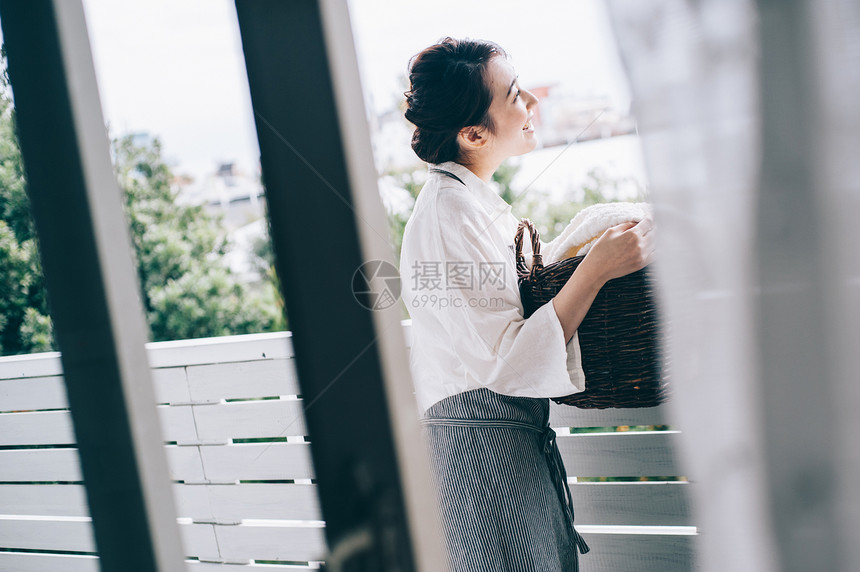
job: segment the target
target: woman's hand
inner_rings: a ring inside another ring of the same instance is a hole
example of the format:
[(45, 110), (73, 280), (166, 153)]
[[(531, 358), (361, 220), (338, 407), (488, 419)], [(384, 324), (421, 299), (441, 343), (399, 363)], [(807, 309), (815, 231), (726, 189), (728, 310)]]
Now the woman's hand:
[(653, 222), (647, 218), (638, 223), (630, 222), (624, 223), (611, 227), (605, 231), (592, 247), (581, 264), (589, 266), (594, 273), (603, 282), (626, 275), (641, 269), (652, 261), (654, 255)]
[(638, 223), (629, 222), (608, 228), (595, 243), (578, 267), (552, 301), (555, 310), (561, 324), (566, 344), (571, 339), (591, 305), (600, 289), (606, 281), (623, 276), (641, 269), (653, 259), (654, 252), (653, 233), (653, 222), (649, 219), (645, 219)]

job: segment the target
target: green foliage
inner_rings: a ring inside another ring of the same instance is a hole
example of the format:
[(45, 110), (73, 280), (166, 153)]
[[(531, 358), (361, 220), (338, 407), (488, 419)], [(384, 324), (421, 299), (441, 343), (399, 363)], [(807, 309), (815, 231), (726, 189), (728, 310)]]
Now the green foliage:
[(519, 166), (515, 165), (509, 161), (505, 161), (492, 175), (492, 180), (499, 186), (499, 190), (500, 197), (508, 203), (514, 206), (518, 197), (512, 187), (512, 182), (514, 178), (519, 170)]
[(152, 310), (148, 313), (153, 336), (160, 335), (162, 339), (187, 339), (259, 332), (261, 327), (271, 331), (275, 321), (273, 309), (261, 296), (248, 296), (247, 288), (242, 284), (225, 268), (213, 264), (207, 267), (199, 266), (185, 273), (178, 278), (169, 280), (163, 287), (151, 289), (148, 293)]
[(223, 262), (221, 257), (227, 250), (227, 240), (218, 219), (208, 213), (202, 205), (181, 205), (176, 203), (176, 192), (170, 187), (171, 172), (162, 160), (160, 145), (157, 139), (141, 144), (132, 135), (113, 140), (112, 149), (117, 179), (125, 194), (125, 209), (129, 221), (142, 290), (142, 299), (154, 340), (188, 339), (269, 331), (285, 328), (282, 309), (275, 303), (276, 297), (271, 283), (266, 283), (256, 290), (244, 284)]
[[(413, 200), (417, 198), (426, 178), (426, 174), (424, 171), (400, 170), (387, 173), (399, 187), (407, 191)], [(389, 236), (394, 248), (395, 260), (399, 261), (402, 243), (402, 239), (406, 224), (411, 213), (411, 208), (409, 213), (388, 212), (389, 232)]]
[(47, 302), (33, 223), (29, 211), (29, 202), (26, 194), (23, 164), (14, 129), (14, 111), (9, 94), (8, 77), (4, 66), (0, 79), (0, 355), (52, 350), (53, 346)]
[(151, 298), (148, 294), (159, 287), (179, 279), (196, 268), (202, 258), (224, 254), (225, 241), (218, 233), (215, 220), (205, 212), (202, 206), (179, 206), (175, 204), (176, 195), (170, 186), (170, 171), (161, 160), (160, 144), (156, 139), (147, 144), (138, 144), (133, 136), (126, 136), (112, 141), (112, 153), (116, 176), (125, 196), (124, 208), (128, 219), (137, 260), (140, 281), (144, 294), (144, 306), (147, 312), (152, 310)]
[(47, 314), (42, 275), (38, 260), (37, 250), (33, 239), (20, 240), (6, 221), (0, 219), (0, 353), (5, 354), (53, 350), (50, 323)]
[[(566, 200), (558, 201), (553, 201), (545, 194), (533, 191), (529, 191), (520, 196), (513, 206), (519, 217), (529, 218), (536, 226), (544, 242), (548, 242), (560, 234), (575, 215), (585, 208), (595, 204), (611, 202), (617, 202), (616, 192), (623, 181), (611, 179), (604, 174), (600, 169), (593, 169), (588, 172), (586, 181), (582, 186), (566, 193)], [(644, 192), (640, 190), (639, 195), (631, 200), (640, 201), (645, 200)]]
[[(285, 305), (282, 295), (281, 284), (275, 269), (274, 251), (271, 237), (271, 229), (269, 224), (266, 235), (257, 239), (252, 246), (254, 268), (262, 279), (261, 290), (261, 297), (268, 307), (274, 308), (278, 319), (271, 328), (276, 331), (287, 330), (287, 325), (285, 315)], [(270, 220), (267, 215), (266, 220)]]
[(53, 333), (53, 324), (50, 317), (41, 313), (33, 307), (28, 307), (25, 311), (24, 319), (20, 330), (21, 339), (27, 340), (29, 347), (27, 351), (31, 353), (49, 351), (54, 350)]

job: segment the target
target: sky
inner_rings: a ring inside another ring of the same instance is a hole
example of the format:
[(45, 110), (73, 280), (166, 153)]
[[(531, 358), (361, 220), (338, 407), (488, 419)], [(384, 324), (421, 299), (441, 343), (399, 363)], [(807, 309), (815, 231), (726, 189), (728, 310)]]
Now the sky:
[[(173, 163), (175, 172), (201, 177), (213, 170), (219, 161), (236, 161), (247, 170), (256, 169), (258, 152), (234, 3), (228, 0), (84, 0), (103, 112), (114, 136), (130, 132), (147, 132), (161, 139), (166, 158)], [(584, 95), (607, 95), (623, 111), (629, 106), (629, 90), (617, 54), (602, 0), (348, 0), (367, 107), (380, 112), (400, 104), (409, 57), (444, 36), (482, 38), (498, 42), (508, 52), (524, 86), (557, 85)]]

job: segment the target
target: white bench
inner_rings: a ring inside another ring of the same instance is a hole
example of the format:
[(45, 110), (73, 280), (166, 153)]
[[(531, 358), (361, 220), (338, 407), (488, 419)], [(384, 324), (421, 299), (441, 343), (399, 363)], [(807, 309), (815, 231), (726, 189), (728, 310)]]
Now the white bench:
[[(148, 348), (182, 536), (190, 571), (267, 569), (310, 570), (326, 557), (326, 544), (296, 376), (290, 333), (279, 333), (150, 344)], [(582, 572), (669, 572), (694, 570), (694, 530), (688, 500), (689, 483), (683, 481), (611, 482), (581, 482), (594, 477), (663, 477), (680, 475), (673, 452), (677, 431), (613, 431), (571, 434), (569, 427), (653, 426), (665, 423), (660, 409), (588, 411), (553, 405), (551, 423), (559, 432), (558, 442), (570, 477), (578, 527), (594, 550), (582, 559)], [(64, 387), (59, 353), (0, 358), (0, 570), (94, 572), (98, 570), (96, 550)], [(361, 439), (361, 427), (343, 427), (343, 439)], [(403, 324), (408, 341), (409, 323)]]

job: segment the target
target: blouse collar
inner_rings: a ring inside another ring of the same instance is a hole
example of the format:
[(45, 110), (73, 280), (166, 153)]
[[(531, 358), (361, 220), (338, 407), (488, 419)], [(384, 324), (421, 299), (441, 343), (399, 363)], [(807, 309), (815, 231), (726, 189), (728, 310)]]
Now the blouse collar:
[(435, 165), (429, 165), (430, 169), (436, 168), (449, 172), (457, 176), (467, 187), (478, 200), (490, 216), (494, 218), (498, 215), (511, 211), (511, 205), (504, 201), (495, 190), (466, 167), (453, 161), (450, 161)]

